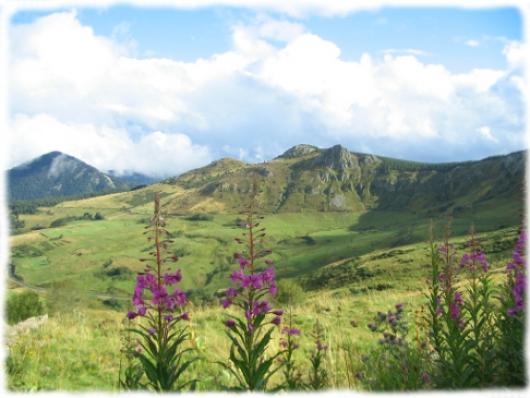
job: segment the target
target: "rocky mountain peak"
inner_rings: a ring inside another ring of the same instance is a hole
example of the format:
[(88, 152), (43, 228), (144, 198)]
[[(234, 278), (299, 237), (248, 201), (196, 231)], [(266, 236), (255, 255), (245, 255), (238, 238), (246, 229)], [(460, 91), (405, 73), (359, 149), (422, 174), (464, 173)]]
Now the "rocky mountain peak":
[(346, 148), (340, 145), (336, 145), (323, 151), (318, 157), (314, 159), (313, 165), (320, 167), (326, 167), (339, 170), (349, 169), (354, 167), (358, 167), (358, 158)]
[(301, 157), (305, 156), (309, 154), (315, 153), (321, 151), (316, 147), (312, 145), (303, 144), (299, 144), (292, 147), (285, 152), (281, 155), (276, 158), (277, 159), (288, 159)]

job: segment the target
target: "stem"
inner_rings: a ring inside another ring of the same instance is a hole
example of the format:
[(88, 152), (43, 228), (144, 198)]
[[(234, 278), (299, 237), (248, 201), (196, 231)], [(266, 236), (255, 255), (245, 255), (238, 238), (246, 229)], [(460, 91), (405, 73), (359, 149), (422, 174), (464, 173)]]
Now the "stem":
[[(160, 193), (156, 191), (154, 198), (154, 218), (155, 240), (156, 257), (157, 269), (157, 277), (158, 287), (160, 290), (161, 284), (161, 264), (160, 241), (160, 236), (159, 232), (160, 224)], [(157, 333), (159, 348), (160, 349), (162, 342), (163, 337), (162, 324), (162, 309), (159, 303), (157, 306), (157, 318), (158, 328)]]

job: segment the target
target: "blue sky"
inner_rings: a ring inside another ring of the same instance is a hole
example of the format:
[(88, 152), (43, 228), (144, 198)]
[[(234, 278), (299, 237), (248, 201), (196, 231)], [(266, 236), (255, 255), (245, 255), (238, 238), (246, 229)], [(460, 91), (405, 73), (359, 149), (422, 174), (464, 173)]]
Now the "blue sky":
[[(253, 162), (270, 159), (296, 143), (330, 146), (340, 142), (352, 150), (423, 161), (448, 161), (474, 159), (524, 148), (524, 122), (522, 95), (523, 20), (517, 8), (476, 9), (387, 7), (379, 10), (352, 12), (345, 15), (319, 15), (318, 11), (297, 17), (273, 10), (245, 8), (213, 7), (189, 10), (120, 6), (103, 9), (92, 8), (17, 13), (12, 19), (12, 60), (9, 68), (15, 77), (10, 86), (13, 141), (18, 148), (12, 155), (12, 165), (52, 149), (62, 150), (100, 167), (162, 175), (175, 174), (225, 155)], [(44, 126), (36, 137), (35, 126)], [(154, 160), (164, 160), (165, 165), (154, 164)], [(139, 157), (146, 158), (141, 161), (125, 161)]]
[[(478, 67), (505, 67), (505, 59), (500, 54), (506, 40), (522, 40), (523, 20), (518, 8), (508, 7), (474, 9), (470, 10), (455, 8), (430, 8), (390, 7), (372, 11), (361, 11), (343, 16), (330, 17), (314, 15), (298, 19), (274, 12), (268, 14), (279, 19), (302, 23), (310, 31), (337, 44), (341, 48), (344, 59), (357, 59), (365, 52), (377, 53), (389, 49), (420, 49), (428, 53), (429, 61), (442, 63), (453, 71), (462, 71)], [(229, 8), (209, 8), (186, 10), (179, 10), (164, 8), (142, 8), (127, 6), (117, 6), (104, 9), (78, 9), (78, 17), (81, 22), (92, 27), (97, 35), (111, 37), (119, 26), (127, 27), (128, 33), (138, 43), (138, 55), (142, 57), (157, 56), (189, 61), (231, 49), (231, 26), (243, 20), (252, 20), (256, 13), (249, 10)], [(12, 20), (13, 24), (28, 23), (49, 12), (19, 12)], [(471, 51), (466, 43), (470, 40), (480, 40), (482, 44)]]

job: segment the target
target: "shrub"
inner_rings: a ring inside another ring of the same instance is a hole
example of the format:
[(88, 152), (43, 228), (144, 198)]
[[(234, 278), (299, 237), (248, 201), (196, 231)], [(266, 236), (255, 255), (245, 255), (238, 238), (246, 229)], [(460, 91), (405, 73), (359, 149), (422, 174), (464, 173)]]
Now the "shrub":
[(130, 279), (133, 273), (130, 269), (124, 266), (112, 267), (107, 266), (106, 268), (104, 265), (104, 270), (99, 270), (101, 271), (96, 272), (96, 276), (101, 277), (109, 277), (113, 279), (122, 280), (126, 280)]
[(16, 269), (16, 265), (14, 262), (10, 262), (8, 265), (8, 275), (9, 277), (21, 282), (24, 280), (23, 277), (18, 274), (17, 273)]
[(197, 213), (186, 217), (187, 220), (192, 221), (212, 221), (214, 218), (214, 216), (210, 214), (202, 213)]
[(379, 312), (368, 326), (371, 331), (380, 336), (375, 347), (362, 359), (362, 371), (358, 373), (358, 378), (368, 389), (378, 391), (414, 390), (432, 387), (431, 380), (431, 359), (425, 342), (418, 337), (413, 342), (408, 337), (409, 328), (403, 304), (395, 304), (395, 311)]
[(13, 230), (16, 230), (21, 229), (25, 227), (25, 221), (19, 219), (19, 215), (16, 213), (10, 213), (10, 225)]
[(36, 226), (31, 227), (31, 229), (32, 231), (45, 229), (46, 227), (42, 225), (38, 224), (34, 225)]
[(103, 214), (99, 212), (96, 212), (94, 215), (93, 219), (96, 220), (104, 220), (105, 218)]
[(103, 299), (102, 301), (102, 305), (103, 304), (106, 306), (116, 310), (121, 310), (123, 307), (122, 303), (118, 300), (115, 298), (111, 298), (107, 299)]
[(302, 302), (304, 298), (304, 291), (300, 285), (296, 282), (291, 280), (280, 280), (278, 283), (278, 293), (276, 299), (279, 303), (286, 304), (297, 304)]
[(21, 293), (15, 293), (9, 296), (7, 302), (7, 308), (6, 308), (8, 324), (12, 325), (32, 317), (44, 314), (44, 307), (37, 293), (27, 290)]
[(67, 223), (71, 221), (76, 220), (76, 217), (72, 216), (68, 216), (66, 217), (59, 218), (55, 220), (53, 220), (50, 224), (50, 228), (54, 228), (66, 225)]
[(88, 220), (92, 220), (93, 219), (93, 215), (91, 213), (87, 212), (85, 212), (81, 218), (82, 219)]

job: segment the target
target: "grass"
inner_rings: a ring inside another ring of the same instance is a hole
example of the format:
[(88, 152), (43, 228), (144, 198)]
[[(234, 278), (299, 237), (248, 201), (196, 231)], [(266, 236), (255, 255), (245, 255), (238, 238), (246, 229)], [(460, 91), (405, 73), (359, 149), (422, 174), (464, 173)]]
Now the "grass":
[[(38, 329), (21, 334), (9, 347), (9, 388), (21, 390), (115, 390), (119, 365), (120, 330), (125, 311), (130, 302), (135, 273), (144, 269), (138, 258), (147, 257), (150, 248), (141, 232), (152, 211), (152, 204), (145, 199), (157, 189), (163, 190), (162, 203), (167, 203), (186, 190), (162, 184), (156, 184), (136, 193), (119, 193), (64, 203), (50, 208), (40, 208), (37, 214), (20, 216), (26, 223), (25, 230), (11, 238), (12, 261), (25, 286), (36, 290), (47, 302), (50, 320)], [(303, 302), (293, 308), (295, 324), (303, 330), (296, 358), (305, 368), (312, 343), (308, 334), (317, 318), (323, 324), (329, 346), (326, 363), (333, 388), (361, 388), (348, 371), (348, 361), (359, 361), (360, 355), (376, 342), (366, 326), (376, 311), (386, 311), (400, 301), (413, 312), (421, 312), (429, 269), (428, 233), (429, 215), (411, 212), (380, 211), (341, 213), (287, 213), (267, 215), (263, 222), (267, 229), (266, 245), (271, 247), (279, 279), (295, 279), (304, 285), (305, 295)], [(243, 231), (235, 224), (239, 215), (216, 212), (210, 220), (189, 220), (189, 214), (169, 215), (167, 221), (174, 240), (172, 247), (180, 258), (176, 265), (183, 270), (182, 288), (213, 299), (216, 291), (228, 286), (228, 274), (236, 268), (231, 255), (240, 248), (233, 240)], [(454, 241), (461, 251), (472, 221), (491, 262), (495, 279), (502, 278), (502, 268), (510, 255), (522, 213), (511, 204), (498, 201), (483, 203), (457, 217), (453, 224)], [(199, 301), (191, 311), (195, 346), (208, 358), (193, 366), (190, 377), (199, 376), (198, 390), (213, 390), (231, 381), (228, 373), (207, 361), (227, 360), (228, 347), (222, 325), (224, 314), (215, 299), (212, 305)], [(106, 218), (100, 221), (74, 220), (60, 227), (30, 231), (36, 225), (49, 226), (54, 219), (82, 216), (86, 212), (101, 212)], [(440, 216), (436, 231), (445, 220)], [(359, 327), (350, 326), (353, 320)]]
[[(345, 346), (352, 352), (363, 353), (376, 342), (366, 326), (377, 311), (385, 311), (400, 301), (408, 308), (419, 313), (425, 301), (424, 282), (428, 275), (428, 252), (426, 243), (419, 243), (388, 250), (378, 250), (358, 257), (357, 261), (366, 267), (375, 275), (367, 281), (355, 282), (336, 288), (328, 288), (307, 292), (303, 303), (293, 308), (295, 324), (304, 331), (300, 340), (301, 348), (296, 354), (297, 360), (303, 364), (312, 346), (308, 333), (317, 319), (322, 323), (326, 331), (326, 340), (330, 346), (326, 363), (331, 379), (331, 388), (361, 388), (357, 381), (348, 378)], [(112, 390), (116, 388), (116, 377), (119, 366), (119, 328), (124, 314), (116, 311), (89, 309), (58, 310), (43, 327), (20, 336), (10, 348), (12, 372), (8, 380), (11, 388), (18, 389), (67, 390)], [(225, 315), (216, 303), (211, 306), (199, 305), (192, 308), (192, 326), (195, 338), (194, 342), (199, 351), (208, 358), (193, 367), (190, 377), (200, 376), (198, 390), (216, 390), (220, 383), (226, 384), (231, 382), (229, 375), (208, 361), (227, 360), (228, 345), (221, 325)], [(516, 237), (515, 227), (493, 233), (479, 234), (484, 246), (494, 248), (493, 242), (504, 241), (512, 244)], [(509, 249), (489, 253), (493, 263), (493, 272), (496, 278), (502, 277), (502, 268), (510, 253)], [(465, 238), (455, 239), (457, 247), (462, 246)], [(377, 285), (387, 285), (385, 289), (378, 289)], [(357, 324), (355, 328), (351, 326), (352, 319)], [(353, 359), (359, 362), (360, 354)]]
[[(143, 265), (138, 259), (148, 256), (149, 246), (141, 233), (141, 226), (146, 220), (146, 215), (105, 208), (92, 208), (105, 214), (105, 220), (95, 221), (77, 220), (59, 227), (27, 232), (13, 237), (11, 241), (13, 258), (17, 272), (28, 286), (47, 289), (59, 283), (65, 292), (74, 292), (81, 307), (102, 308), (101, 298), (108, 298), (110, 292), (130, 292), (134, 279), (100, 278), (105, 263), (111, 258), (113, 267), (127, 268), (134, 273), (143, 270)], [(376, 250), (422, 241), (427, 236), (428, 220), (411, 214), (380, 212), (365, 213), (281, 214), (269, 215), (263, 222), (268, 230), (267, 245), (274, 249), (272, 258), (276, 263), (279, 278), (307, 278), (325, 266), (346, 259), (356, 258)], [(178, 266), (185, 270), (184, 289), (201, 289), (211, 296), (217, 289), (223, 287), (230, 270), (232, 254), (239, 249), (234, 240), (242, 230), (235, 225), (236, 215), (217, 214), (211, 221), (189, 221), (186, 216), (170, 217), (168, 227), (174, 237), (175, 242), (172, 246), (180, 259)], [(49, 215), (43, 210), (39, 214), (24, 216), (29, 219), (45, 215), (49, 218), (83, 214), (87, 207), (78, 208), (66, 206), (53, 208), (54, 215)], [(454, 228), (457, 235), (464, 234), (470, 223), (457, 221)], [(126, 294), (112, 293), (112, 297), (125, 303), (128, 298)], [(495, 221), (476, 229), (482, 231), (495, 227)]]

